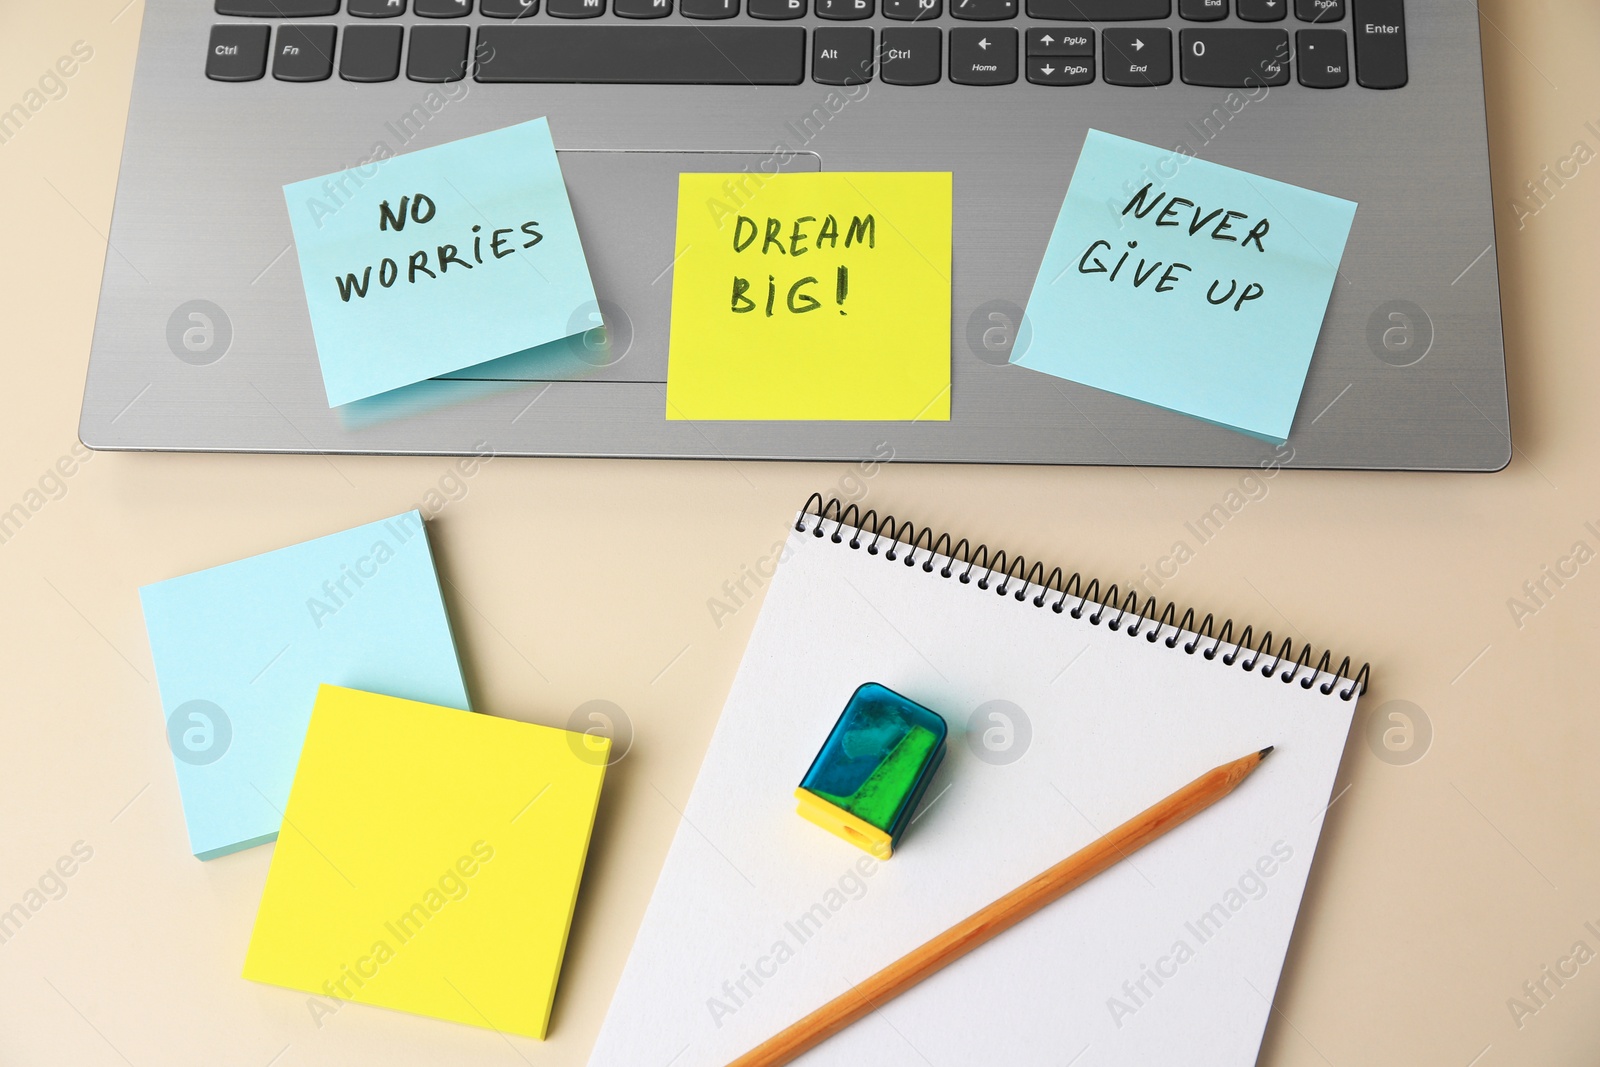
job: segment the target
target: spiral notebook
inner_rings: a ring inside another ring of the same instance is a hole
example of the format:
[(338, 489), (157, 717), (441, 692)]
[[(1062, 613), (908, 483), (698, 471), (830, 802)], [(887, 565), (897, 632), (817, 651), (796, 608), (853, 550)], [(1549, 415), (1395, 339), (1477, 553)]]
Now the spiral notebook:
[[(813, 496), (791, 533), (590, 1061), (593, 1066), (725, 1064), (874, 972), (1213, 767), (1271, 744), (1277, 750), (1237, 793), (815, 1048), (800, 1063), (925, 1067), (930, 1064), (1254, 1064), (1366, 670), (1258, 632), (1172, 608), (1124, 591)], [(793, 791), (855, 687), (876, 680), (947, 718), (949, 752), (892, 858), (880, 862), (795, 815)]]

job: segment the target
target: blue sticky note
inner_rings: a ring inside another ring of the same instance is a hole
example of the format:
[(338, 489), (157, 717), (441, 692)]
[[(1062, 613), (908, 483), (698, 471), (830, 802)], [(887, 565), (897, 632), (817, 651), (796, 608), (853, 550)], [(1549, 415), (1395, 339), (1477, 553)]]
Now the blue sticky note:
[(324, 683), (451, 707), (468, 708), (467, 696), (420, 512), (414, 511), (264, 554), (143, 587), (140, 594), (158, 679), (167, 743), (173, 753), (193, 854), (205, 860), (276, 839), (318, 686)]
[(1287, 439), (1356, 208), (1356, 203), (1091, 129), (1087, 137), (1026, 308), (1024, 323), (1031, 339), (1012, 354), (1013, 363), (1189, 415), (1273, 442)]
[(334, 407), (591, 330), (597, 302), (547, 122), (543, 118), (284, 186), (284, 190), (329, 404)]

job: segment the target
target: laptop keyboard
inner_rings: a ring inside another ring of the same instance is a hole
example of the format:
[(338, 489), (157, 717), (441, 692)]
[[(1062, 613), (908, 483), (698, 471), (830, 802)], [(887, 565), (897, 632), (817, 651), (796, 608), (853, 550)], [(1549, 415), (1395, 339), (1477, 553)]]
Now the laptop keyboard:
[[(269, 75), (280, 81), (378, 83), (404, 78), (417, 82), (556, 83), (751, 85), (858, 84), (998, 86), (1023, 80), (1036, 86), (1071, 87), (1096, 82), (1133, 88), (1172, 84), (1247, 89), (1290, 84), (1321, 90), (1345, 88), (1352, 80), (1367, 89), (1398, 89), (1408, 81), (1403, 0), (1175, 0), (1133, 0), (408, 0), (345, 0), (343, 25), (278, 21), (337, 17), (342, 0), (214, 0), (216, 14), (233, 20), (212, 26), (205, 68), (207, 77), (222, 82), (251, 82)], [(828, 25), (783, 25), (811, 14)], [(628, 22), (582, 23), (607, 13)], [(451, 22), (475, 14), (490, 21), (475, 25)], [(1020, 19), (1045, 25), (1015, 26)]]

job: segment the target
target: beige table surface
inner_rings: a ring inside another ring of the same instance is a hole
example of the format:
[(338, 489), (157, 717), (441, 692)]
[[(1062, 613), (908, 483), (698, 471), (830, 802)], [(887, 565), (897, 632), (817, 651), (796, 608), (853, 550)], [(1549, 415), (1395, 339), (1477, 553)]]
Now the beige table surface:
[[(0, 548), (0, 909), (10, 908), (74, 845), (93, 854), (0, 950), (0, 1065), (583, 1064), (593, 1042), (755, 616), (750, 606), (715, 624), (707, 601), (766, 552), (808, 491), (859, 484), (870, 504), (1122, 580), (1139, 577), (1241, 479), (1236, 471), (885, 466), (858, 483), (850, 465), (493, 460), (432, 523), (448, 601), (478, 708), (556, 726), (588, 700), (612, 701), (632, 723), (633, 748), (609, 776), (547, 1043), (363, 1007), (315, 1023), (302, 996), (237, 977), (272, 847), (202, 863), (190, 858), (136, 591), (147, 583), (371, 520), (412, 506), (451, 472), (448, 459), (99, 454), (82, 463)], [(1600, 561), (1562, 565), (1579, 541), (1600, 552), (1599, 165), (1581, 169), (1534, 214), (1516, 208), (1523, 186), (1585, 145), (1600, 150), (1600, 10), (1583, 0), (1483, 0), (1482, 11), (1515, 449), (1510, 469), (1493, 476), (1283, 472), (1165, 584), (1161, 594), (1266, 624), (1373, 661), (1373, 683), (1351, 740), (1260, 1061), (1269, 1065), (1594, 1064), (1600, 1061), (1600, 960), (1567, 963), (1578, 941), (1600, 955)], [(142, 7), (140, 0), (0, 0), (0, 110), (17, 101), (80, 40), (94, 55), (0, 152), (0, 343), (5, 370), (0, 428), (0, 511), (20, 501), (73, 448)], [(1365, 725), (1378, 709), (1408, 712), (1416, 728), (1409, 752), (1369, 741)], [(1507, 606), (1547, 566), (1577, 570), (1530, 616)]]

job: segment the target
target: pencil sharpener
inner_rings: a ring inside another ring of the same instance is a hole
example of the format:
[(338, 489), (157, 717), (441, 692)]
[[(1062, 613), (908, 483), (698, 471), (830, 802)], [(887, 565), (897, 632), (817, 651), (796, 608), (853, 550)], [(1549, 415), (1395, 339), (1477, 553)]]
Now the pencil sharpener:
[(856, 689), (797, 789), (799, 815), (883, 860), (890, 857), (944, 756), (947, 727), (941, 716), (877, 683), (867, 683)]

